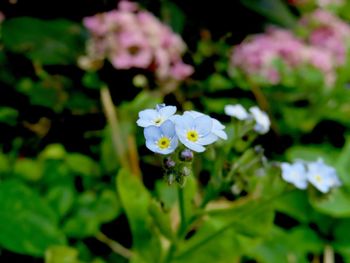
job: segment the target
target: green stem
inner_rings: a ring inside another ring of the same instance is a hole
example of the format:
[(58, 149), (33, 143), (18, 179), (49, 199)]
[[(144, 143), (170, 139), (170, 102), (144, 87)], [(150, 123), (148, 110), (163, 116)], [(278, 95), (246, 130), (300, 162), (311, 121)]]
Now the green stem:
[(110, 126), (112, 135), (112, 140), (115, 151), (120, 161), (122, 167), (127, 169), (130, 170), (130, 166), (128, 161), (127, 154), (125, 147), (125, 143), (123, 138), (122, 135), (119, 122), (114, 105), (112, 101), (111, 95), (107, 86), (105, 86), (100, 89), (101, 95), (101, 100), (106, 117), (107, 120)]
[(110, 247), (112, 251), (118, 254), (127, 259), (130, 259), (133, 255), (131, 251), (123, 246), (119, 243), (114, 240), (111, 239), (105, 235), (101, 232), (98, 232), (95, 237), (96, 237), (96, 239)]
[(170, 263), (173, 257), (173, 256), (177, 249), (177, 245), (178, 239), (180, 239), (182, 238), (187, 227), (187, 222), (185, 210), (184, 199), (184, 194), (183, 189), (182, 187), (178, 187), (178, 199), (180, 218), (180, 225), (178, 231), (178, 236), (177, 240), (173, 240), (165, 257), (163, 262), (166, 263)]
[(179, 234), (181, 237), (181, 235), (186, 228), (187, 222), (186, 214), (185, 210), (184, 199), (184, 194), (183, 189), (182, 187), (178, 187), (178, 200), (179, 204), (180, 220)]

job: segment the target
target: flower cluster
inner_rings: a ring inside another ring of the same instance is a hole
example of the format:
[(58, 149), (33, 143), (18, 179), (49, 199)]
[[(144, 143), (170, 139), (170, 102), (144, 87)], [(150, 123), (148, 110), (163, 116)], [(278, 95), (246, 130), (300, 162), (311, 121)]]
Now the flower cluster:
[[(183, 115), (179, 115), (175, 114), (176, 110), (176, 106), (167, 106), (164, 104), (160, 104), (154, 109), (147, 109), (140, 112), (137, 123), (140, 127), (144, 127), (144, 134), (146, 141), (146, 147), (156, 153), (166, 155), (175, 151), (179, 144), (179, 141), (186, 147), (191, 150), (197, 152), (201, 152), (205, 151), (205, 146), (213, 143), (220, 138), (227, 139), (227, 135), (224, 130), (225, 126), (223, 125), (217, 120), (207, 115), (194, 111), (185, 111)], [(183, 158), (187, 158), (184, 155)]]
[(333, 57), (338, 65), (343, 65), (345, 62), (347, 54), (348, 44), (350, 40), (350, 27), (347, 23), (331, 13), (321, 9), (318, 9), (313, 12), (302, 17), (300, 24), (305, 27), (310, 29), (311, 31), (308, 38), (308, 41), (311, 45), (319, 48), (326, 52), (330, 53)]
[(315, 46), (308, 45), (287, 30), (274, 28), (269, 28), (266, 33), (254, 36), (249, 38), (235, 48), (231, 58), (231, 65), (241, 71), (247, 78), (252, 77), (268, 84), (275, 85), (282, 82), (282, 73), (278, 63), (283, 65), (285, 71), (290, 72), (304, 66), (310, 66), (322, 72), (325, 77), (325, 84), (332, 85), (335, 80), (335, 63), (332, 54), (328, 52), (324, 52), (322, 48)]
[(264, 85), (275, 85), (283, 83), (283, 77), (295, 74), (302, 68), (309, 67), (316, 69), (324, 76), (324, 83), (328, 86), (334, 85), (336, 78), (336, 72), (337, 68), (343, 65), (346, 58), (346, 43), (349, 37), (350, 28), (347, 24), (326, 11), (317, 10), (313, 13), (307, 15), (300, 20), (300, 24), (309, 28), (315, 27), (306, 41), (297, 37), (290, 31), (283, 29), (273, 28), (269, 28), (265, 33), (251, 36), (242, 43), (234, 48), (231, 58), (231, 67), (242, 75), (251, 82), (253, 82)]
[(327, 8), (333, 9), (331, 8), (337, 8), (341, 7), (345, 4), (345, 0), (289, 0), (288, 2), (293, 5), (299, 7), (306, 7), (312, 5), (322, 8), (328, 9)]
[(101, 13), (91, 17), (84, 18), (83, 23), (90, 33), (91, 37), (87, 45), (87, 55), (81, 58), (79, 64), (84, 68), (89, 69), (94, 67), (94, 65), (101, 65), (103, 60), (107, 58), (116, 69), (142, 68), (154, 71), (158, 79), (164, 81), (170, 79), (179, 80), (183, 80), (193, 73), (193, 68), (182, 61), (182, 54), (186, 51), (186, 46), (181, 37), (173, 32), (168, 26), (163, 24), (153, 15), (146, 11), (140, 10), (137, 4), (125, 1), (121, 1), (117, 10)]
[(248, 112), (242, 105), (238, 104), (236, 105), (226, 105), (224, 110), (226, 115), (236, 118), (242, 121), (246, 121), (245, 120), (254, 122), (254, 129), (257, 133), (262, 134), (264, 134), (268, 132), (270, 128), (271, 123), (269, 118), (268, 115), (257, 107), (256, 106), (249, 108), (249, 114)]
[(299, 189), (306, 189), (309, 183), (323, 193), (329, 192), (332, 188), (341, 186), (341, 183), (334, 168), (326, 165), (322, 159), (320, 159), (314, 162), (310, 162), (298, 161), (292, 164), (286, 163), (281, 163), (282, 177), (285, 181), (290, 183)]

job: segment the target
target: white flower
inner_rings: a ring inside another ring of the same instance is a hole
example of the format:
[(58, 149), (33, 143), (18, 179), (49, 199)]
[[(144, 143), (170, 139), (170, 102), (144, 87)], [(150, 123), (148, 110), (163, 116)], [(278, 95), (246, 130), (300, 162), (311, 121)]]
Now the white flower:
[(340, 187), (341, 183), (334, 168), (327, 165), (326, 165), (322, 159), (317, 160), (319, 161), (308, 163), (307, 166), (308, 170), (307, 173), (307, 178), (310, 183), (316, 188), (323, 193), (328, 193), (331, 188), (336, 187)]
[(165, 104), (158, 104), (155, 109), (147, 109), (140, 112), (139, 113), (139, 119), (137, 120), (137, 124), (141, 127), (156, 126), (160, 127), (159, 126), (173, 115), (174, 115), (176, 111), (176, 107), (174, 106), (165, 106)]
[(175, 132), (175, 127), (173, 121), (167, 120), (161, 124), (160, 127), (154, 126), (149, 126), (144, 129), (144, 134), (146, 141), (146, 147), (152, 151), (156, 153), (165, 154), (169, 154), (173, 152), (177, 148), (178, 144), (178, 139)]
[(246, 120), (250, 118), (250, 115), (242, 105), (238, 104), (236, 105), (226, 105), (224, 109), (226, 115), (237, 118), (237, 119), (242, 120)]
[(254, 119), (256, 123), (254, 127), (254, 130), (259, 133), (262, 134), (264, 134), (268, 132), (271, 124), (270, 120), (267, 114), (259, 109), (259, 108), (255, 106), (253, 107), (252, 107), (248, 110), (251, 112)]
[(192, 150), (196, 152), (201, 152), (205, 151), (205, 147), (202, 146), (208, 145), (216, 141), (218, 137), (212, 133), (213, 122), (211, 118), (205, 115), (194, 118), (189, 114), (185, 114), (174, 118), (175, 123), (175, 127), (176, 133), (180, 141), (187, 147)]
[(306, 189), (307, 187), (308, 181), (307, 183), (306, 169), (304, 164), (300, 162), (293, 163), (295, 164), (283, 163), (281, 165), (282, 173), (282, 177), (285, 181), (290, 183), (292, 184), (299, 189)]
[[(211, 132), (218, 137), (225, 140), (227, 139), (227, 135), (225, 131), (224, 132), (225, 126), (223, 125), (217, 120), (216, 119), (209, 116), (213, 122), (212, 124), (212, 128)], [(195, 111), (185, 111), (184, 114), (188, 114), (195, 118), (195, 119), (202, 116), (208, 116), (202, 113)]]

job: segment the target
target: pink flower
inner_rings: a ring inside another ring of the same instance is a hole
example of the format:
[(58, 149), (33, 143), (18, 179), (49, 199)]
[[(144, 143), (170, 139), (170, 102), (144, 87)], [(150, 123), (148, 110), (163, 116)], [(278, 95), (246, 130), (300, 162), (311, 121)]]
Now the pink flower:
[(194, 70), (192, 66), (186, 64), (181, 61), (178, 61), (172, 66), (170, 71), (172, 76), (176, 79), (178, 80), (182, 80), (193, 74)]
[(154, 72), (159, 81), (166, 81), (171, 79), (178, 80), (182, 80), (190, 75), (193, 71), (192, 67), (183, 63), (182, 56), (186, 49), (186, 46), (181, 37), (173, 32), (170, 27), (162, 23), (153, 15), (146, 11), (140, 11), (137, 4), (125, 1), (121, 1), (118, 6), (118, 9), (96, 15), (92, 17), (84, 18), (83, 22), (85, 26), (90, 32), (91, 36), (87, 46), (87, 55), (91, 61), (95, 58), (105, 58), (109, 59), (114, 67), (118, 69), (143, 68)]
[(150, 65), (152, 58), (152, 50), (148, 47), (147, 42), (141, 34), (129, 32), (125, 32), (120, 34), (118, 39), (119, 41), (118, 49), (115, 54), (110, 55), (112, 57), (111, 61), (114, 66), (119, 69), (128, 69), (133, 67), (142, 68), (146, 68)]

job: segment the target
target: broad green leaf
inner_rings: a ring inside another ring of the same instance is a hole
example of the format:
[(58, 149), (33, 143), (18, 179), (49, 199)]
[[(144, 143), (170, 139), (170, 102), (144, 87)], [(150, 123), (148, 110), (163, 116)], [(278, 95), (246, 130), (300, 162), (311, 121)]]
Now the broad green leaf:
[(149, 207), (151, 200), (150, 195), (140, 180), (127, 171), (122, 169), (117, 176), (117, 186), (118, 192), (132, 231), (133, 241), (133, 249), (138, 255), (133, 262), (142, 262), (138, 260), (141, 259), (145, 262), (153, 262), (155, 263), (160, 261), (162, 256), (160, 241), (154, 230), (154, 226), (149, 213)]
[(71, 208), (72, 208), (75, 196), (75, 192), (74, 191), (70, 186), (66, 185), (57, 185), (49, 189), (46, 197), (47, 201), (51, 206), (58, 214), (61, 218), (66, 215)]
[(201, 224), (196, 227), (194, 235), (187, 241), (180, 244), (179, 252), (174, 256), (179, 260), (175, 262), (227, 262), (228, 258), (233, 259), (239, 256), (241, 252), (231, 248), (239, 246), (240, 242), (237, 236), (246, 236), (250, 244), (254, 243), (255, 239), (267, 234), (272, 226), (274, 214), (270, 203), (260, 203), (256, 201), (247, 201), (240, 204), (226, 204), (227, 208), (224, 208), (208, 210), (208, 215), (204, 216)]
[(349, 187), (350, 185), (350, 137), (347, 137), (345, 146), (343, 148), (337, 160), (335, 167), (342, 182), (344, 184)]
[(275, 202), (275, 204), (277, 211), (282, 212), (292, 217), (301, 222), (305, 222), (306, 224), (310, 218), (310, 212), (312, 208), (309, 203), (307, 193), (304, 191), (292, 191), (294, 192), (287, 193), (278, 198)]
[(53, 247), (49, 247), (45, 253), (45, 263), (79, 263), (78, 256), (78, 252), (75, 248), (64, 246), (51, 246)]
[(111, 190), (106, 189), (98, 195), (93, 192), (86, 192), (82, 194), (78, 197), (77, 203), (73, 207), (73, 214), (64, 223), (63, 227), (64, 231), (67, 235), (71, 237), (80, 238), (92, 236), (96, 235), (99, 231), (101, 224), (109, 222), (116, 218), (121, 212), (120, 204), (116, 193)]
[(80, 175), (86, 176), (89, 177), (95, 177), (100, 175), (100, 172), (99, 167), (96, 162), (89, 157), (85, 155), (77, 153), (72, 153), (66, 156), (66, 162), (69, 168), (74, 172)]
[(13, 108), (7, 107), (0, 107), (0, 122), (2, 122), (11, 126), (15, 126), (17, 123), (17, 118), (19, 114), (17, 110)]
[(48, 247), (55, 245), (61, 245), (65, 244), (65, 238), (57, 226), (57, 219), (54, 213), (47, 204), (42, 201), (39, 196), (30, 189), (17, 181), (7, 181), (0, 184), (0, 245), (7, 249), (18, 253), (36, 256), (42, 256)]
[(171, 227), (171, 221), (170, 214), (164, 211), (160, 205), (156, 200), (152, 200), (150, 204), (149, 211), (153, 219), (161, 234), (163, 235), (170, 240), (174, 240), (174, 234)]
[(338, 189), (334, 189), (328, 194), (320, 196), (315, 195), (311, 195), (310, 200), (311, 205), (317, 210), (325, 214), (341, 218), (350, 216), (350, 194), (343, 187)]
[(171, 26), (174, 31), (181, 34), (185, 25), (186, 18), (184, 13), (178, 6), (178, 5), (173, 2), (168, 0), (169, 1), (162, 1), (161, 11), (162, 13), (162, 17), (166, 23), (167, 23)]
[(311, 229), (303, 226), (297, 227), (287, 231), (276, 226), (271, 229), (270, 232), (259, 246), (248, 252), (248, 255), (263, 263), (271, 263), (290, 262), (307, 263), (309, 262), (307, 258), (308, 253), (313, 253), (317, 254), (322, 252), (323, 247), (323, 243)]
[(6, 48), (14, 52), (23, 54), (32, 60), (48, 65), (58, 64), (65, 65), (75, 63), (77, 57), (84, 49), (82, 38), (81, 29), (79, 25), (70, 21), (61, 19), (59, 20), (41, 20), (36, 18), (26, 17), (7, 19), (2, 25), (2, 39)]
[(19, 159), (15, 162), (14, 169), (14, 173), (21, 178), (22, 178), (29, 181), (37, 181), (41, 179), (43, 175), (43, 168), (41, 163), (36, 160), (28, 159), (30, 158), (27, 158), (23, 159)]
[(295, 26), (296, 22), (296, 19), (288, 8), (282, 0), (241, 0), (242, 3), (249, 8), (266, 17), (272, 21), (286, 27), (291, 27)]
[(61, 144), (51, 144), (47, 146), (46, 146), (44, 150), (40, 153), (40, 157), (43, 159), (50, 159), (57, 160), (61, 160), (66, 156), (66, 152), (64, 146)]

